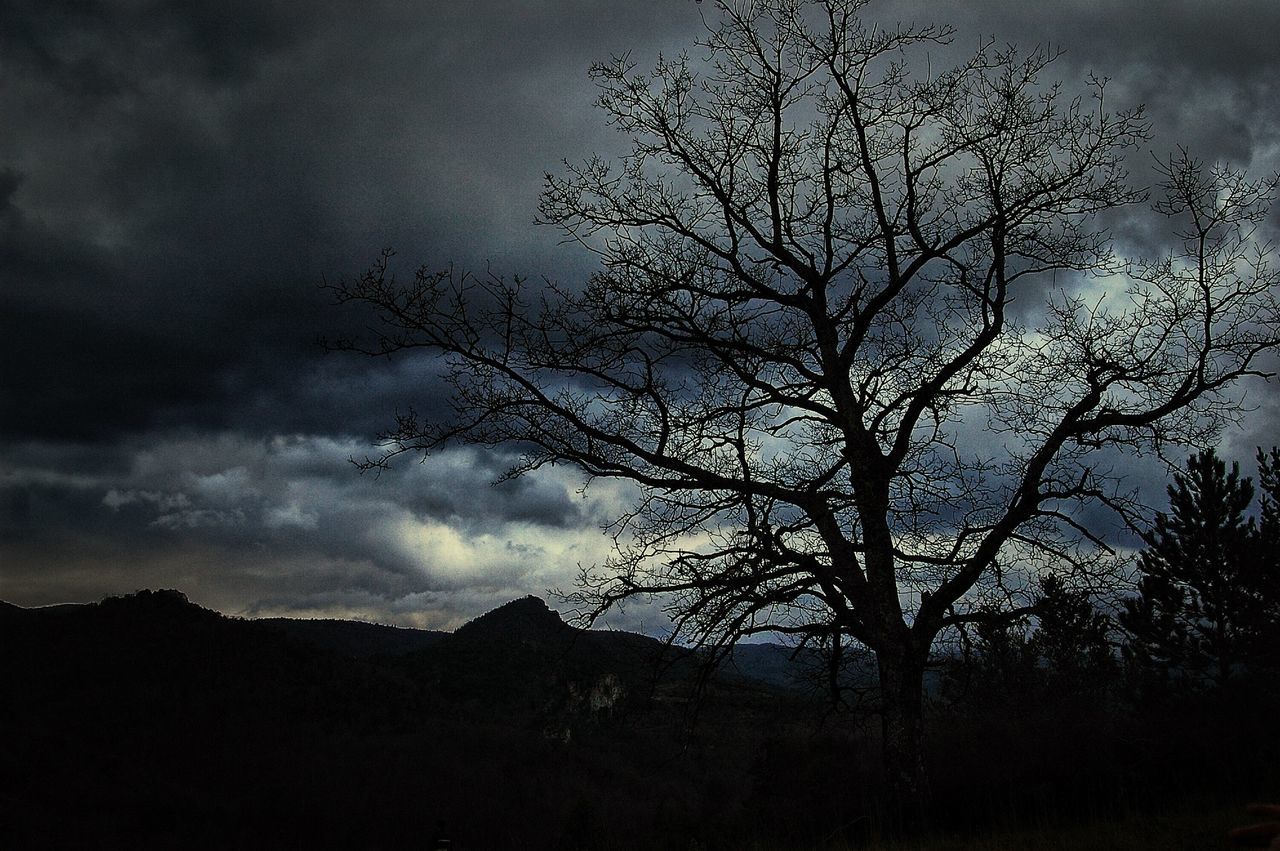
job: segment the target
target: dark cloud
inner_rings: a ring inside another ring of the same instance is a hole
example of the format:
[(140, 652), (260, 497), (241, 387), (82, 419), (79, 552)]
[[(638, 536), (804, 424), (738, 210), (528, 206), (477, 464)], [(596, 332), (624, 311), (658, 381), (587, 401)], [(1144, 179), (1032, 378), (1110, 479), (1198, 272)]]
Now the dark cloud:
[[(0, 358), (15, 378), (6, 383), (1, 430), (8, 435), (114, 439), (125, 432), (179, 422), (214, 427), (281, 429), (273, 415), (314, 401), (299, 381), (321, 368), (315, 337), (341, 321), (317, 287), (322, 277), (356, 273), (385, 245), (394, 243), (417, 262), (478, 264), (491, 257), (513, 270), (527, 264), (539, 175), (570, 147), (565, 138), (588, 125), (586, 63), (603, 44), (587, 35), (604, 29), (619, 50), (627, 44), (626, 32), (669, 22), (663, 12), (631, 10), (606, 17), (598, 4), (552, 7), (454, 4), (431, 10), (388, 3), (62, 3), (7, 6), (6, 69), (14, 80), (0, 96), (5, 113), (29, 114), (33, 120), (0, 145), (4, 217), (0, 221), (0, 291), (14, 331), (0, 343)], [(350, 411), (363, 408), (357, 380), (340, 401)]]
[(1190, 0), (1133, 3), (1120, 0), (1066, 0), (1049, 4), (1012, 2), (1008, 0), (973, 0), (949, 11), (919, 0), (897, 0), (882, 7), (882, 15), (889, 20), (946, 20), (957, 28), (956, 51), (970, 49), (983, 35), (1027, 49), (1038, 46), (1063, 53), (1053, 68), (1071, 89), (1090, 73), (1110, 80), (1110, 103), (1116, 107), (1146, 106), (1154, 125), (1153, 150), (1164, 151), (1183, 144), (1211, 159), (1223, 157), (1266, 170), (1276, 168), (1274, 145), (1278, 112), (1271, 88), (1280, 63), (1272, 33), (1280, 30), (1280, 7), (1268, 0), (1230, 0), (1210, 6)]
[(175, 0), (13, 0), (0, 9), (0, 43), (9, 69), (36, 75), (74, 96), (92, 99), (116, 96), (143, 88), (160, 67), (167, 66), (215, 82), (237, 82), (253, 75), (265, 57), (302, 37), (317, 18), (308, 14), (313, 5), (293, 2), (258, 3), (251, 0), (211, 0), (202, 4)]
[[(1197, 79), (1235, 80), (1261, 76), (1280, 62), (1275, 52), (1273, 34), (1280, 26), (1280, 8), (1267, 0), (1225, 0), (1210, 7), (1193, 0), (1163, 0), (1159, 2), (1131, 3), (1118, 0), (1067, 0), (1047, 5), (1009, 2), (1005, 0), (978, 0), (964, 4), (963, 14), (953, 20), (968, 33), (986, 33), (1014, 43), (1051, 45), (1064, 51), (1067, 61), (1088, 66), (1097, 64), (1098, 73), (1119, 76), (1127, 74), (1130, 68), (1146, 66), (1153, 72), (1185, 69), (1194, 71)], [(1147, 81), (1154, 89), (1161, 82), (1159, 73), (1151, 73)]]
[(17, 211), (14, 206), (12, 200), (22, 181), (22, 175), (13, 168), (0, 169), (0, 214), (7, 218), (17, 216)]
[[(400, 409), (447, 417), (438, 365), (426, 360), (367, 361), (324, 355), (315, 338), (359, 328), (361, 318), (332, 309), (320, 281), (360, 272), (384, 245), (396, 248), (407, 272), (420, 262), (581, 280), (590, 266), (549, 228), (531, 227), (543, 172), (596, 151), (617, 152), (622, 141), (593, 108), (588, 64), (631, 49), (639, 62), (689, 46), (709, 5), (676, 0), (646, 4), (576, 0), (540, 3), (253, 0), (11, 0), (0, 7), (0, 115), (12, 116), (0, 137), (0, 436), (0, 598), (49, 603), (153, 586), (183, 587), (197, 599), (232, 611), (360, 612), (409, 619), (434, 606), (444, 623), (519, 594), (565, 584), (576, 563), (603, 551), (597, 525), (620, 504), (617, 492), (583, 502), (564, 471), (491, 487), (511, 459), (498, 454), (454, 453), (375, 478), (357, 476), (349, 464)], [(1280, 109), (1271, 93), (1280, 7), (1264, 0), (1204, 4), (1070, 0), (1052, 5), (986, 0), (953, 8), (957, 53), (985, 33), (1023, 44), (1049, 43), (1067, 50), (1057, 69), (1077, 86), (1088, 69), (1110, 77), (1116, 105), (1148, 104), (1156, 129), (1154, 152), (1182, 144), (1262, 170), (1277, 167)], [(870, 7), (884, 19), (937, 17), (938, 4), (899, 0)], [(1237, 442), (1267, 441), (1263, 414), (1275, 407), (1265, 392)], [(1135, 242), (1157, 246), (1162, 236), (1144, 232)]]

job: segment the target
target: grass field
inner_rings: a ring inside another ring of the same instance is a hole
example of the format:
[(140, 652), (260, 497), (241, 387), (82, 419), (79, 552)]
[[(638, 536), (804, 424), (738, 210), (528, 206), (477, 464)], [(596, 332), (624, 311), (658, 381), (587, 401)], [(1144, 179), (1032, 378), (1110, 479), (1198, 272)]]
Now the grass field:
[(1078, 851), (1083, 848), (1093, 851), (1202, 851), (1227, 847), (1226, 834), (1229, 829), (1249, 823), (1251, 819), (1242, 805), (1217, 809), (1130, 817), (1125, 819), (1059, 827), (1047, 826), (1036, 829), (999, 830), (971, 837), (941, 836), (873, 845), (875, 851), (1034, 851)]

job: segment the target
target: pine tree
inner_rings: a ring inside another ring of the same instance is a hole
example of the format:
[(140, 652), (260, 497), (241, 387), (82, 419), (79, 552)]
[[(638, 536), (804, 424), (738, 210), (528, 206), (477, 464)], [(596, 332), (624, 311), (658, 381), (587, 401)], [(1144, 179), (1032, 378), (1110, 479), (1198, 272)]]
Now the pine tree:
[(1043, 666), (1043, 672), (1048, 684), (1063, 689), (1092, 691), (1104, 687), (1108, 676), (1116, 669), (1109, 638), (1112, 623), (1106, 615), (1095, 610), (1086, 592), (1069, 590), (1058, 577), (1051, 575), (1041, 579), (1040, 587), (1038, 625), (1029, 642), (1031, 651)]
[(1021, 699), (1034, 690), (1039, 680), (1035, 655), (1031, 650), (1025, 617), (1001, 618), (993, 615), (990, 619), (978, 622), (961, 634), (961, 652), (944, 670), (942, 689), (947, 700), (983, 712), (992, 705), (1006, 706), (1011, 699)]
[(1261, 448), (1257, 449), (1256, 458), (1258, 466), (1261, 490), (1260, 499), (1259, 526), (1264, 536), (1271, 535), (1267, 540), (1271, 543), (1280, 543), (1280, 448), (1273, 446), (1269, 452), (1264, 452)]
[(1169, 489), (1170, 513), (1158, 515), (1153, 529), (1144, 536), (1148, 547), (1139, 556), (1138, 569), (1142, 575), (1138, 597), (1127, 600), (1119, 621), (1130, 635), (1125, 654), (1135, 663), (1169, 674), (1210, 680), (1221, 689), (1257, 654), (1262, 600), (1258, 552), (1259, 534), (1253, 520), (1245, 515), (1255, 493), (1251, 478), (1240, 479), (1238, 464), (1233, 463), (1229, 472), (1213, 450), (1190, 456), (1185, 474), (1177, 473)]
[(1260, 503), (1258, 515), (1257, 545), (1254, 549), (1261, 613), (1263, 623), (1259, 631), (1258, 661), (1274, 669), (1280, 669), (1280, 448), (1273, 446), (1268, 453), (1259, 448), (1256, 455), (1260, 490)]

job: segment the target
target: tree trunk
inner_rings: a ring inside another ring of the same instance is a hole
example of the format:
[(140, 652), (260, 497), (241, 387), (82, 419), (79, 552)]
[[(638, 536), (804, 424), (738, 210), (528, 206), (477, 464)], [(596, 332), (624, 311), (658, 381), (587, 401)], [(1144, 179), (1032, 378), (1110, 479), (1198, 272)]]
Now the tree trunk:
[(924, 761), (923, 710), (923, 684), (924, 662), (914, 650), (884, 651), (877, 654), (882, 703), (883, 764), (889, 794), (888, 821), (893, 828), (910, 832), (924, 828), (929, 809), (929, 787)]

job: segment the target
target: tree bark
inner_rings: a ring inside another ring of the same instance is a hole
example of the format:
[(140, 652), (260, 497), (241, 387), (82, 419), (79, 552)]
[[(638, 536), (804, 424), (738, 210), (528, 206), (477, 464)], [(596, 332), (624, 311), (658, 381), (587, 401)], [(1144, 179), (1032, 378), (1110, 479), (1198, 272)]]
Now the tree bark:
[(923, 688), (924, 658), (914, 648), (881, 650), (877, 655), (881, 694), (882, 750), (884, 772), (889, 796), (887, 814), (889, 825), (896, 830), (912, 832), (925, 826), (929, 808), (929, 785), (924, 761)]

